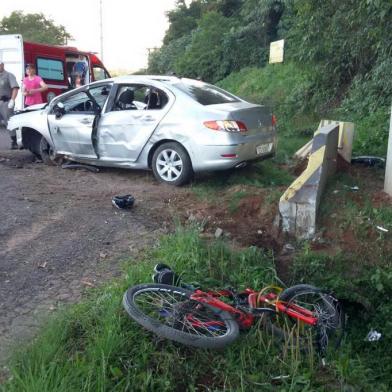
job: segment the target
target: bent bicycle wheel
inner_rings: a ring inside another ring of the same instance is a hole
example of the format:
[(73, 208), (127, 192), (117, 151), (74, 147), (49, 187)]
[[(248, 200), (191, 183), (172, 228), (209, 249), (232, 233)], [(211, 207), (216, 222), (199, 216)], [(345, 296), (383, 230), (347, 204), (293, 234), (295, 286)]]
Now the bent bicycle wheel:
[(314, 327), (298, 319), (285, 315), (285, 328), (280, 323), (280, 328), (286, 338), (291, 337), (295, 343), (299, 345), (301, 350), (309, 348), (313, 344), (320, 355), (325, 355), (328, 347), (335, 349), (339, 347), (344, 332), (345, 324), (345, 316), (341, 306), (337, 299), (331, 295), (311, 285), (302, 284), (294, 286), (283, 291), (279, 298), (281, 302), (308, 310), (312, 313), (313, 317), (317, 318), (317, 323)]
[(125, 293), (123, 299), (123, 306), (131, 318), (148, 330), (159, 336), (187, 345), (203, 348), (222, 348), (230, 344), (238, 337), (239, 331), (238, 324), (229, 313), (209, 305), (201, 303), (190, 298), (192, 291), (173, 286), (161, 284), (143, 284), (129, 288)]

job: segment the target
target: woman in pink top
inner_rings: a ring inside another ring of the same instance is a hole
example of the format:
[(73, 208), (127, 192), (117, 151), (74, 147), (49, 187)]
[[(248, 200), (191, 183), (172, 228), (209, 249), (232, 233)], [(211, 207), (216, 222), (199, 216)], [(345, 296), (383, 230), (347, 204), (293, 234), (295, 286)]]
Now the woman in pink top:
[(47, 86), (40, 76), (36, 75), (35, 65), (29, 63), (26, 68), (26, 72), (27, 76), (23, 79), (23, 94), (25, 97), (25, 106), (29, 106), (31, 105), (43, 103), (41, 93), (49, 88)]

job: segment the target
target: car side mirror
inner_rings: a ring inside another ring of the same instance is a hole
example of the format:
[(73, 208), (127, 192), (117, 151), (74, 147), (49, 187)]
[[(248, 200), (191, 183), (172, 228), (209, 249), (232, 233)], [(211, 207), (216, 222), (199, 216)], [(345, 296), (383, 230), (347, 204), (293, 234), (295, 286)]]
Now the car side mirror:
[(65, 113), (65, 108), (63, 103), (59, 102), (58, 103), (54, 105), (53, 111), (56, 119), (60, 119)]

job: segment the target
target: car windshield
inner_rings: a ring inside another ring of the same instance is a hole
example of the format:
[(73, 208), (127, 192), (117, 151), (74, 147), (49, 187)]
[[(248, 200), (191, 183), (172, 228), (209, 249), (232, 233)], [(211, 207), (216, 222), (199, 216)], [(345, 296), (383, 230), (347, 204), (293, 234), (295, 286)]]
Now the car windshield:
[(238, 98), (223, 90), (215, 86), (199, 81), (185, 79), (181, 79), (181, 83), (176, 83), (175, 86), (176, 87), (190, 96), (199, 103), (203, 105), (209, 105), (229, 103), (235, 102), (239, 102)]

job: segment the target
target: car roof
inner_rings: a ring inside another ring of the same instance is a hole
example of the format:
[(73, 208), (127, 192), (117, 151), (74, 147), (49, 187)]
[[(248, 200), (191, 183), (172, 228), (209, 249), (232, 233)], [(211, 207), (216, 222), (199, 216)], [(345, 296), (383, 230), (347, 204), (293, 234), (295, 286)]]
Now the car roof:
[(177, 83), (182, 79), (176, 76), (156, 75), (123, 75), (125, 76), (121, 76), (115, 77), (114, 76), (113, 81), (117, 83), (123, 83), (148, 80), (162, 82)]

